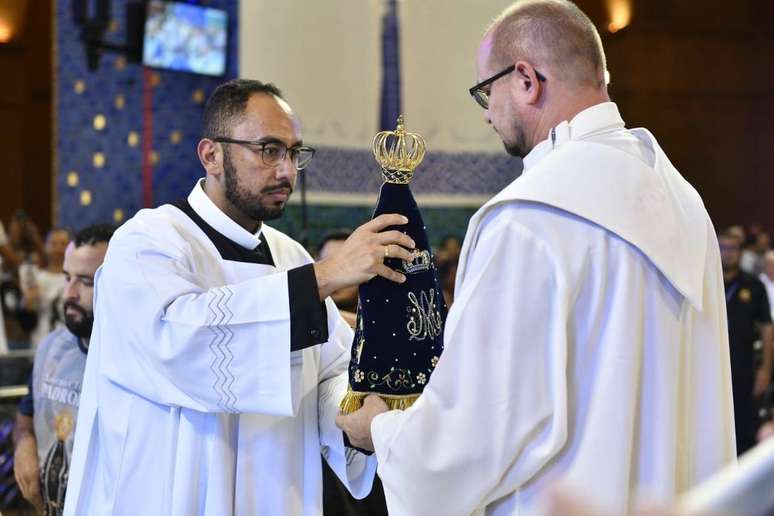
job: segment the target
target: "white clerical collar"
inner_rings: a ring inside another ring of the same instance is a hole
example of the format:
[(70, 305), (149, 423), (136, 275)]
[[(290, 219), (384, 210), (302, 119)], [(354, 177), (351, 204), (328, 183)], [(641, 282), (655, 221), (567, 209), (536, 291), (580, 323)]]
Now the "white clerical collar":
[(612, 102), (604, 102), (590, 107), (580, 112), (570, 122), (564, 121), (549, 131), (547, 138), (535, 146), (532, 150), (523, 160), (525, 173), (554, 149), (566, 141), (575, 140), (580, 140), (609, 131), (623, 129), (625, 125), (616, 104)]
[(262, 225), (255, 234), (247, 231), (232, 219), (222, 212), (206, 194), (203, 188), (205, 179), (200, 179), (195, 185), (188, 197), (188, 201), (194, 211), (208, 224), (217, 231), (229, 239), (241, 246), (248, 249), (255, 249), (261, 242), (261, 238)]

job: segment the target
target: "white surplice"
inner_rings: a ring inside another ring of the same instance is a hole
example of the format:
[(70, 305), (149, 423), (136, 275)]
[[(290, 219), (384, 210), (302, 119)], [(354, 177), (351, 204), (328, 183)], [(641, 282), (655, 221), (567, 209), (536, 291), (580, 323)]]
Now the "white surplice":
[(346, 387), (352, 333), (330, 300), (326, 301), (330, 341), (291, 353), (287, 270), (312, 262), (300, 244), (264, 224), (259, 235), (249, 234), (216, 208), (197, 183), (188, 200), (194, 211), (214, 229), (242, 247), (253, 249), (262, 237), (267, 241), (276, 267), (223, 259), (207, 235), (181, 210), (170, 205), (140, 212), (113, 235), (104, 264), (97, 275), (95, 299), (96, 319), (90, 345), (78, 419), (65, 511), (68, 516), (134, 515), (138, 516), (322, 515), (321, 453), (357, 498), (370, 492), (376, 461), (344, 446), (342, 433), (333, 423)]
[(718, 246), (713, 227), (698, 194), (677, 172), (647, 130), (626, 130), (614, 103), (603, 103), (582, 111), (572, 121), (560, 123), (525, 159), (525, 172), (478, 211), (469, 224), (459, 264), (455, 299), (445, 327), (445, 350), (421, 398), (407, 411), (391, 411), (374, 418), (371, 428), (390, 515), (540, 515), (546, 487), (562, 478), (612, 514), (623, 515), (642, 497), (651, 502), (669, 501), (735, 458), (734, 431), (724, 292)]

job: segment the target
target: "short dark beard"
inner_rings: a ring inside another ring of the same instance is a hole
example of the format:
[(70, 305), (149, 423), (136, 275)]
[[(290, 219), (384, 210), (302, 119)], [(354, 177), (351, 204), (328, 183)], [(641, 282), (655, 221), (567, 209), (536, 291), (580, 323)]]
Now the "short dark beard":
[(506, 144), (504, 142), (504, 147), (507, 153), (512, 156), (522, 158), (522, 159), (527, 155), (519, 146)]
[[(227, 148), (224, 151), (223, 165), (225, 180), (225, 196), (229, 203), (249, 218), (256, 221), (274, 220), (282, 216), (284, 210), (284, 206), (274, 207), (266, 207), (260, 202), (260, 198), (254, 198), (239, 185), (236, 170), (230, 157), (230, 153)], [(260, 192), (263, 194), (282, 188), (286, 188), (292, 194), (292, 187), (286, 178), (282, 182), (269, 188), (265, 188)]]
[(503, 141), (504, 148), (509, 155), (516, 157), (523, 158), (529, 153), (526, 149), (526, 143), (520, 130), (519, 133), (520, 136), (515, 143), (507, 143)]
[[(72, 301), (68, 301), (64, 303), (64, 322), (68, 330), (76, 336), (85, 339), (90, 339), (93, 327), (94, 320), (94, 316), (93, 312), (89, 312)], [(81, 316), (80, 320), (76, 320), (67, 313), (69, 308), (78, 312)]]

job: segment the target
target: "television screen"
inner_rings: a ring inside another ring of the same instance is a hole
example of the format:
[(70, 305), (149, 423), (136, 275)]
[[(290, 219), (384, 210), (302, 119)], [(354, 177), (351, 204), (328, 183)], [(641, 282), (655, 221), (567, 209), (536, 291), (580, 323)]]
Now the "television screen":
[(216, 76), (225, 74), (228, 15), (223, 10), (176, 2), (152, 0), (148, 3), (145, 30), (143, 52), (143, 63), (148, 66)]

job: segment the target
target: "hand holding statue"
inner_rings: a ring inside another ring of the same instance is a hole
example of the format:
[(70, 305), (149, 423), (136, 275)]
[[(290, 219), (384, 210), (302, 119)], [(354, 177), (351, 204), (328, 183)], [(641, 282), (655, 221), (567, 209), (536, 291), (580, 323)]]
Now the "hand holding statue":
[(358, 227), (334, 254), (314, 264), (321, 300), (326, 298), (339, 289), (363, 283), (378, 275), (396, 283), (403, 283), (406, 277), (384, 264), (386, 258), (396, 258), (411, 261), (413, 257), (414, 242), (410, 237), (395, 229), (384, 231), (388, 227), (406, 224), (408, 220), (405, 216), (396, 214), (383, 214)]

